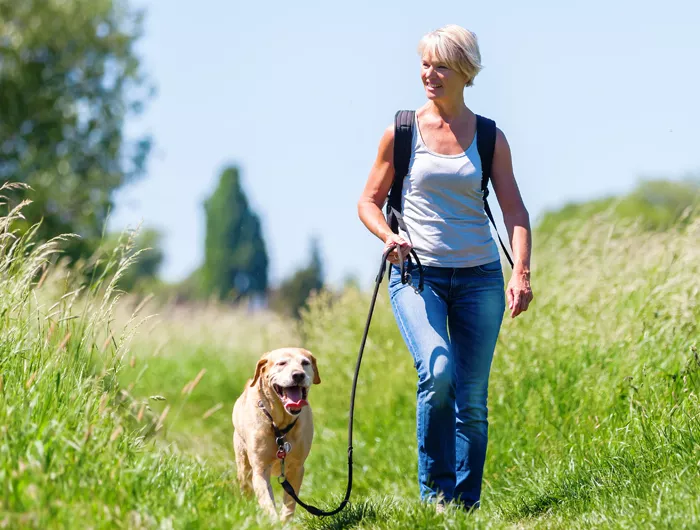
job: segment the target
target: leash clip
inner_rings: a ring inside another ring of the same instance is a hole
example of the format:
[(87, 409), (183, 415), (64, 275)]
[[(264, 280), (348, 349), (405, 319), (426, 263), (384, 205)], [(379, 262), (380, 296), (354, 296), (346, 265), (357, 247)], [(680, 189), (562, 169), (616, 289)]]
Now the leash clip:
[(287, 455), (291, 450), (291, 443), (284, 440), (284, 437), (277, 437), (276, 441), (278, 448), (278, 450), (276, 455), (278, 459), (283, 460), (285, 459)]

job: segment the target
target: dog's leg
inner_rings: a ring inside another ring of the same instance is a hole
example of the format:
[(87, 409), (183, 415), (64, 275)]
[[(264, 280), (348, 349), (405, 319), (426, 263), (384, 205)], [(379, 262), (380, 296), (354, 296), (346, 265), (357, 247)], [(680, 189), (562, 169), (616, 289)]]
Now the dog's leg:
[(245, 444), (241, 437), (234, 430), (233, 441), (236, 463), (238, 484), (241, 490), (244, 495), (248, 495), (252, 493), (251, 472), (251, 468), (247, 453)]
[[(286, 474), (287, 480), (293, 488), (297, 495), (300, 495), (300, 490), (304, 474), (304, 468), (302, 464), (301, 466), (291, 466), (287, 469)], [(291, 518), (295, 512), (296, 503), (292, 497), (285, 492), (283, 500), (284, 506), (281, 512), (281, 519), (285, 521)]]
[(270, 481), (271, 471), (271, 466), (257, 465), (253, 464), (252, 479), (252, 485), (260, 506), (274, 519), (278, 518), (277, 512), (275, 506), (273, 493)]

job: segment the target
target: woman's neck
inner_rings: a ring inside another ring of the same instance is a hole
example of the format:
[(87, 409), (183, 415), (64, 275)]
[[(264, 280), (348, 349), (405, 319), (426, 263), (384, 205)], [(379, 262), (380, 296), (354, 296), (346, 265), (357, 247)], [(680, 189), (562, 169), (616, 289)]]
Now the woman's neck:
[(464, 113), (469, 111), (462, 98), (451, 100), (429, 100), (425, 108), (430, 113), (437, 115), (447, 123), (451, 122), (463, 115)]

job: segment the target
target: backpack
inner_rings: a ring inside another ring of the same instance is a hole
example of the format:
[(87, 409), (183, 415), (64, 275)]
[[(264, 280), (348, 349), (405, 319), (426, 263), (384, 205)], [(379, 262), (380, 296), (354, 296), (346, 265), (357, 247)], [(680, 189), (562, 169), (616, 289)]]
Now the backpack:
[[(386, 216), (387, 222), (394, 233), (399, 233), (399, 218), (401, 210), (401, 199), (403, 182), (408, 172), (412, 149), (413, 130), (415, 121), (415, 111), (399, 110), (395, 116), (394, 162), (395, 176), (386, 205)], [(487, 199), (489, 193), (488, 185), (491, 175), (491, 171), (496, 139), (496, 124), (493, 120), (477, 115), (476, 133), (477, 137), (477, 149), (481, 160), (482, 170), (481, 189), (483, 193), (484, 209), (495, 230), (502, 248), (512, 268), (513, 262), (511, 257), (497, 230)]]

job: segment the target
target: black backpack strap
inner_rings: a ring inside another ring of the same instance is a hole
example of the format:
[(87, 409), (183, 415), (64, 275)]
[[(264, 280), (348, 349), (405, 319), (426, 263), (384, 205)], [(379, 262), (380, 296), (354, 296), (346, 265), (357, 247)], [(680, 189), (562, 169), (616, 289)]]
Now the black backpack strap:
[(395, 174), (386, 205), (386, 216), (387, 222), (394, 233), (398, 233), (398, 222), (392, 212), (392, 208), (401, 213), (402, 193), (403, 182), (408, 172), (412, 150), (413, 129), (415, 121), (415, 111), (405, 110), (400, 110), (395, 114), (394, 126), (394, 148), (393, 159)]
[(492, 171), (492, 163), (495, 149), (496, 137), (496, 125), (494, 121), (477, 114), (476, 135), (477, 133), (477, 147), (481, 161), (482, 169), (482, 175), (481, 188), (483, 195), (484, 207), (485, 211), (495, 230), (502, 248), (512, 268), (513, 266), (513, 261), (498, 231), (490, 208), (487, 199), (489, 193), (488, 186)]

